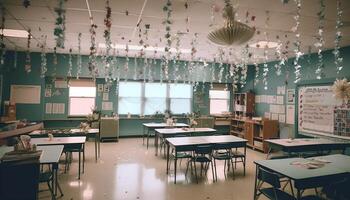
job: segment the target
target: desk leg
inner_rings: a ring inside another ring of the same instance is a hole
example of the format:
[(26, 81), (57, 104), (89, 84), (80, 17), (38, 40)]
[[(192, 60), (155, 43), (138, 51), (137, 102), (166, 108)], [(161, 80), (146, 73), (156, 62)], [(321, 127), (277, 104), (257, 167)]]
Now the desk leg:
[[(246, 174), (246, 146), (244, 146), (244, 163), (243, 161), (244, 169), (244, 177)], [(233, 167), (233, 166), (232, 165), (232, 167)]]
[(154, 140), (155, 148), (155, 156), (159, 155), (158, 154), (158, 144), (159, 136), (156, 131), (155, 136), (155, 142)]
[(272, 147), (270, 146), (267, 153), (266, 159), (269, 159), (270, 155), (272, 151)]
[(58, 179), (58, 164), (54, 164), (53, 168), (54, 172), (53, 177), (53, 181), (55, 184), (53, 188), (54, 188), (54, 195), (57, 196)]
[(176, 149), (175, 149), (174, 164), (174, 184), (176, 184), (176, 180), (177, 168), (177, 155), (176, 157), (177, 153)]
[(147, 144), (146, 145), (148, 150), (149, 142), (150, 131), (148, 127), (147, 130), (147, 141), (146, 142)]
[(145, 128), (146, 129), (145, 125), (144, 127), (143, 125), (143, 135), (142, 136), (143, 140), (143, 144), (144, 146), (144, 141), (146, 132)]
[(84, 174), (85, 170), (85, 144), (83, 144), (82, 148), (83, 146), (83, 169), (82, 171)]
[(99, 132), (97, 140), (98, 142), (98, 156), (100, 159), (100, 134)]
[(258, 171), (258, 167), (256, 164), (256, 170), (254, 182), (254, 198), (252, 199), (256, 200), (257, 198), (257, 177)]
[(167, 155), (166, 153), (167, 165), (166, 174), (170, 173), (169, 172), (169, 160), (170, 154), (169, 156), (170, 152), (170, 146), (167, 142), (166, 146), (167, 144)]
[(300, 189), (297, 189), (297, 199), (300, 199), (301, 197), (301, 193)]
[(79, 164), (78, 169), (78, 179), (80, 180), (81, 164), (81, 150), (79, 150), (79, 161), (78, 166)]
[(96, 139), (97, 135), (96, 133), (95, 140), (95, 161), (97, 162), (98, 155), (97, 142), (97, 137)]

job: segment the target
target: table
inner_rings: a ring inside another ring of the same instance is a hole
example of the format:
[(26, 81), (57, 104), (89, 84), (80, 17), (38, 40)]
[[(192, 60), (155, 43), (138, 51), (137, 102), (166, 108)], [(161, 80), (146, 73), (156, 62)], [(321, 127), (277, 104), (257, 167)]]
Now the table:
[[(256, 196), (256, 192), (258, 167), (261, 167), (273, 171), (289, 178), (294, 181), (294, 186), (297, 190), (297, 198), (300, 199), (301, 197), (301, 191), (305, 189), (314, 188), (324, 186), (332, 182), (332, 181), (341, 180), (346, 176), (350, 175), (350, 156), (336, 154), (336, 155), (321, 156), (317, 157), (307, 158), (309, 159), (301, 158), (293, 158), (281, 159), (269, 160), (253, 161), (256, 165), (255, 183), (254, 194), (254, 200)], [(304, 163), (312, 160), (313, 159), (322, 159), (331, 162), (329, 163), (325, 163), (323, 167), (318, 168), (314, 169), (310, 169), (301, 166), (290, 164), (296, 162)]]
[(148, 148), (150, 132), (155, 129), (160, 128), (174, 128), (189, 127), (189, 125), (184, 123), (175, 123), (171, 125), (164, 123), (155, 123), (151, 122), (153, 123), (143, 123), (143, 145), (144, 143), (144, 139), (146, 135), (147, 137), (147, 148)]
[(84, 174), (85, 151), (85, 147), (86, 137), (84, 136), (80, 136), (78, 137), (55, 137), (51, 140), (48, 139), (50, 138), (32, 138), (31, 141), (32, 144), (36, 144), (38, 146), (58, 145), (64, 145), (65, 148), (69, 148), (73, 147), (76, 148), (76, 146), (79, 150), (79, 162), (78, 175), (78, 179), (80, 179), (81, 169), (81, 152), (83, 152), (83, 172)]
[[(213, 144), (211, 145), (220, 144), (227, 144), (221, 148), (238, 148), (243, 147), (244, 149), (244, 154), (246, 157), (246, 145), (248, 141), (245, 139), (230, 135), (221, 135), (219, 136), (202, 136), (184, 137), (166, 138), (167, 150), (166, 159), (167, 157), (167, 168), (166, 172), (168, 175), (169, 169), (170, 147), (174, 148), (175, 154), (177, 154), (177, 152), (186, 151), (192, 151), (199, 145), (208, 145)], [(176, 185), (176, 172), (177, 160), (175, 156), (174, 165), (174, 182)]]
[[(57, 179), (59, 160), (63, 150), (64, 145), (51, 145), (49, 146), (39, 146), (38, 145), (37, 150), (42, 150), (42, 152), (39, 160), (40, 164), (50, 164), (52, 167), (52, 172), (51, 170), (52, 176), (52, 187), (54, 191), (54, 195), (58, 194), (57, 193), (58, 177)], [(7, 152), (13, 151), (13, 147), (0, 147), (0, 158)]]
[(69, 137), (84, 136), (88, 136), (86, 137), (92, 136), (94, 137), (95, 147), (95, 159), (96, 163), (97, 161), (100, 156), (100, 134), (99, 129), (88, 129), (88, 131), (85, 131), (81, 129), (73, 129), (57, 130), (53, 130), (46, 129), (42, 130), (38, 130), (34, 131), (29, 134), (32, 138), (44, 137), (48, 137), (48, 133), (53, 134), (54, 137)]
[(316, 151), (321, 152), (328, 150), (341, 150), (344, 152), (347, 147), (350, 147), (350, 143), (349, 142), (337, 141), (319, 138), (297, 138), (295, 139), (271, 139), (265, 140), (269, 145), (269, 150), (267, 156), (269, 156), (272, 150), (272, 149), (276, 149), (281, 150), (288, 153), (289, 157), (293, 152), (295, 152)]
[(197, 133), (212, 133), (216, 132), (216, 130), (211, 128), (169, 128), (165, 128), (163, 129), (155, 129), (155, 154), (157, 157), (158, 151), (158, 144), (159, 138), (162, 139), (176, 136), (177, 135), (182, 135), (194, 136), (196, 132)]

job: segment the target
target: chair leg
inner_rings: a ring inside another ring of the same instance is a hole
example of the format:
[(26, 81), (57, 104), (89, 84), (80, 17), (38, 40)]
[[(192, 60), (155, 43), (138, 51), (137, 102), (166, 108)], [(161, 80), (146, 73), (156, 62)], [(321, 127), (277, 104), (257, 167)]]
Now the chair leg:
[(214, 159), (214, 163), (215, 175), (215, 179), (217, 183), (217, 174), (216, 163), (216, 159)]
[(194, 165), (194, 170), (195, 168), (194, 172), (195, 170), (195, 174), (197, 185), (198, 183), (198, 179), (197, 174), (196, 163), (194, 162), (193, 161)]
[(62, 198), (63, 195), (64, 197), (64, 195), (60, 186), (58, 182), (56, 182), (58, 188)]
[(51, 194), (52, 199), (56, 199), (54, 194), (53, 189), (50, 184), (49, 181), (47, 183), (49, 190)]
[[(212, 174), (213, 178), (213, 182), (215, 182), (216, 178), (215, 180), (214, 173), (214, 165), (212, 161), (210, 162), (211, 164)], [(216, 173), (216, 168), (215, 170), (215, 175)]]
[(231, 157), (230, 161), (231, 161), (233, 176), (233, 181), (235, 178), (235, 168), (233, 166), (233, 159)]

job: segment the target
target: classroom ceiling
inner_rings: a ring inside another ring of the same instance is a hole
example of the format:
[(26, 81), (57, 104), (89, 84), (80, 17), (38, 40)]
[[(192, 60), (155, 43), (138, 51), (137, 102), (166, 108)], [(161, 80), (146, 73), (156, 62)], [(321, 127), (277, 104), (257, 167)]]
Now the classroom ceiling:
[[(181, 49), (191, 49), (191, 42), (194, 37), (194, 33), (198, 33), (196, 60), (204, 60), (211, 61), (219, 58), (218, 47), (208, 41), (207, 34), (212, 30), (223, 26), (224, 21), (221, 16), (224, 0), (188, 0), (188, 9), (184, 7), (186, 0), (172, 0), (173, 8), (172, 18), (173, 22), (171, 29), (172, 35), (180, 33)], [(166, 41), (164, 37), (166, 32), (165, 27), (162, 23), (165, 18), (163, 7), (167, 0), (111, 0), (112, 20), (111, 38), (113, 43), (126, 44), (130, 40), (129, 44), (139, 45), (137, 23), (144, 30), (145, 24), (150, 24), (148, 44), (152, 46), (165, 47)], [(257, 31), (253, 38), (247, 44), (251, 44), (265, 39), (264, 31), (268, 36), (268, 41), (277, 41), (277, 35), (282, 40), (284, 49), (289, 51), (288, 57), (293, 57), (295, 34), (291, 30), (295, 23), (294, 17), (296, 10), (295, 0), (290, 0), (285, 4), (280, 0), (242, 0), (233, 2), (238, 6), (237, 18), (242, 22), (246, 22), (246, 13), (249, 12), (248, 25), (256, 27)], [(43, 42), (43, 37), (47, 35), (47, 51), (52, 52), (55, 45), (53, 31), (55, 27), (56, 14), (54, 10), (58, 3), (58, 0), (32, 0), (30, 7), (24, 8), (22, 0), (0, 0), (5, 8), (5, 28), (12, 29), (30, 29), (33, 36), (31, 47), (32, 51), (41, 52), (39, 44)], [(66, 34), (65, 49), (58, 49), (58, 53), (68, 53), (71, 47), (75, 54), (78, 50), (78, 33), (82, 33), (82, 54), (89, 54), (90, 40), (89, 28), (91, 23), (89, 13), (91, 13), (94, 23), (98, 25), (97, 32), (97, 44), (104, 43), (103, 33), (105, 28), (104, 21), (106, 13), (104, 0), (68, 0), (65, 5), (66, 9)], [(300, 32), (301, 36), (301, 50), (305, 53), (318, 51), (313, 44), (317, 42), (318, 20), (319, 0), (302, 0)], [(336, 0), (325, 0), (325, 23), (324, 34), (325, 44), (324, 49), (334, 49), (336, 18)], [(350, 42), (350, 0), (341, 0), (343, 12), (344, 25), (341, 30), (343, 34), (340, 46), (348, 46)], [(225, 53), (223, 62), (238, 63), (242, 61), (242, 45), (223, 48)], [(27, 42), (26, 38), (19, 38), (7, 37), (5, 42), (8, 49), (26, 50)], [(264, 59), (264, 49), (250, 48), (252, 55), (248, 63), (262, 63)], [(275, 49), (268, 49), (268, 60), (276, 60)], [(266, 11), (269, 11), (270, 20), (268, 26), (264, 26), (267, 18)], [(190, 60), (191, 54), (182, 54), (181, 59)], [(129, 56), (139, 55), (139, 51), (129, 51)], [(186, 20), (189, 16), (189, 31), (187, 33)], [(146, 52), (146, 56), (153, 57), (155, 52)], [(125, 50), (119, 50), (118, 55), (124, 56)], [(98, 53), (103, 54), (104, 48), (99, 48)], [(287, 50), (285, 46), (288, 41), (290, 42)], [(253, 15), (256, 20), (251, 20)], [(172, 46), (175, 47), (175, 41)], [(160, 51), (157, 56), (161, 55)]]

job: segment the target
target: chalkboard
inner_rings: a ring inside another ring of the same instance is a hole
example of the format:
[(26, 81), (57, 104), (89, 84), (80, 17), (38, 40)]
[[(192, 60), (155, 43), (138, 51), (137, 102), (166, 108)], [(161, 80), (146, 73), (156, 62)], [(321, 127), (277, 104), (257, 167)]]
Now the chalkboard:
[(332, 89), (332, 85), (323, 85), (317, 86), (314, 85), (310, 86), (302, 86), (298, 88), (297, 116), (298, 120), (298, 132), (302, 134), (302, 133), (306, 133), (317, 134), (326, 136), (339, 137), (334, 134), (334, 111), (337, 106), (341, 105), (341, 101), (335, 99)]

